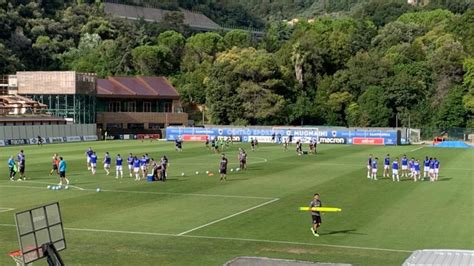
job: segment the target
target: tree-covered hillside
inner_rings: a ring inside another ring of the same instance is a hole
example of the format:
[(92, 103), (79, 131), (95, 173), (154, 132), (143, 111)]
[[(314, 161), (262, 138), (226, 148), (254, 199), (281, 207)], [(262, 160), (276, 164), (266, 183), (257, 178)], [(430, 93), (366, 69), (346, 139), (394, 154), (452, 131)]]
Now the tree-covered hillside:
[[(412, 7), (396, 1), (372, 0), (363, 4), (358, 1), (345, 1), (352, 6), (335, 8), (335, 13), (304, 19), (303, 13), (311, 11), (305, 5), (310, 2), (314, 5), (325, 1), (292, 0), (302, 4), (301, 9), (294, 8), (300, 19), (289, 23), (267, 16), (275, 14), (270, 7), (291, 1), (255, 1), (252, 9), (243, 1), (220, 1), (220, 5), (228, 11), (230, 5), (238, 5), (250, 14), (262, 12), (262, 21), (266, 21), (266, 36), (258, 41), (244, 31), (196, 33), (185, 27), (179, 15), (174, 15), (160, 23), (146, 23), (142, 21), (127, 21), (104, 15), (102, 3), (86, 3), (55, 1), (0, 1), (0, 74), (6, 74), (21, 70), (58, 70), (65, 69), (96, 73), (102, 77), (112, 75), (164, 75), (170, 78), (181, 94), (187, 110), (192, 111), (197, 106), (205, 107), (205, 114), (209, 122), (223, 124), (319, 124), (350, 126), (394, 126), (397, 116), (405, 126), (409, 119), (413, 127), (436, 127), (441, 128), (474, 126), (474, 11), (466, 1), (432, 1), (426, 7)], [(178, 0), (178, 7), (194, 8), (216, 2), (211, 0)], [(257, 11), (266, 6), (269, 11)]]

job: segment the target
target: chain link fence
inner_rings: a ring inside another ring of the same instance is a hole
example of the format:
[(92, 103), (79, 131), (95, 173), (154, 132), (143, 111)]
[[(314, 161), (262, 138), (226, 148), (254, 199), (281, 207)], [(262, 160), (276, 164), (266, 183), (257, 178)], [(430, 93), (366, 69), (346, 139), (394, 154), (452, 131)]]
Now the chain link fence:
[(445, 140), (462, 141), (473, 143), (474, 141), (474, 128), (456, 128), (442, 129), (432, 127), (434, 128), (421, 128), (421, 138), (426, 141), (431, 140), (435, 138), (440, 137)]

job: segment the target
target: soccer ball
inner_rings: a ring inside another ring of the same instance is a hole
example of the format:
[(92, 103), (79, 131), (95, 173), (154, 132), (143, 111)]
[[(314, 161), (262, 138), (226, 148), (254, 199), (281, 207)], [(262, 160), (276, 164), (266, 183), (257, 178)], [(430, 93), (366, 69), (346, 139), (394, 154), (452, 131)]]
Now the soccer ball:
[(97, 187), (96, 192), (100, 192), (101, 190), (102, 189), (98, 188)]
[(47, 189), (51, 189), (51, 186), (49, 185), (48, 184)]
[(209, 174), (209, 171), (206, 171), (206, 174)]
[(67, 186), (64, 187), (66, 190), (70, 188)]
[(182, 176), (186, 175), (183, 173), (185, 172), (181, 173), (181, 177)]
[(199, 173), (200, 172), (196, 171), (195, 174), (198, 175)]
[(231, 171), (232, 172), (235, 170), (232, 168)]
[(240, 168), (236, 168), (236, 171), (240, 171)]

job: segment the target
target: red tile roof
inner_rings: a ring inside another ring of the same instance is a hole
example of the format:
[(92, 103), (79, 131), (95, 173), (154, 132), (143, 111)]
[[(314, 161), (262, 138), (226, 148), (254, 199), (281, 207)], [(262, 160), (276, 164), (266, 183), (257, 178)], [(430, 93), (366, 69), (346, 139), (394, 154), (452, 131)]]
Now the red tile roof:
[(106, 79), (97, 79), (97, 97), (142, 97), (151, 98), (149, 97), (158, 98), (178, 98), (179, 95), (175, 88), (163, 77), (109, 77)]

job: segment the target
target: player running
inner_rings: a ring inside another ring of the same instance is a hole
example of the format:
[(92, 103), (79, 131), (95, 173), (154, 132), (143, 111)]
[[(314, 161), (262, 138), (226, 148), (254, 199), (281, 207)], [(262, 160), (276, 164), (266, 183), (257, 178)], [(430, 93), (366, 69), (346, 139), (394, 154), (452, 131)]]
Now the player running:
[(91, 158), (90, 158), (93, 153), (93, 151), (90, 146), (86, 152), (85, 151), (86, 159), (86, 165), (89, 171), (93, 170), (92, 169), (91, 164), (90, 166), (91, 160)]
[(94, 175), (96, 174), (97, 166), (97, 156), (95, 152), (91, 152), (93, 153), (90, 156), (90, 165), (92, 174)]
[(59, 175), (60, 179), (59, 186), (63, 186), (64, 181), (65, 181), (67, 186), (69, 183), (69, 181), (66, 176), (67, 165), (65, 159), (64, 161), (63, 157), (59, 157), (60, 162), (59, 163)]
[(406, 155), (403, 155), (402, 160), (401, 158), (402, 170), (402, 177), (407, 177), (408, 175), (408, 157), (407, 159)]
[(429, 176), (429, 171), (430, 159), (426, 156), (424, 161), (423, 178), (420, 180), (424, 180), (427, 177)]
[(110, 173), (111, 158), (108, 152), (106, 152), (104, 158), (103, 162), (104, 166), (104, 169), (106, 172), (107, 177)]
[[(321, 213), (319, 211), (311, 210), (312, 222), (311, 232), (312, 232), (314, 236), (319, 237), (318, 230), (321, 225), (322, 221), (321, 217)], [(322, 207), (322, 204), (320, 200), (320, 195), (317, 193), (315, 193), (312, 200), (309, 205), (310, 208), (321, 207)]]
[(389, 179), (390, 175), (390, 156), (388, 153), (384, 159), (384, 168), (383, 177), (388, 177)]
[(398, 172), (399, 168), (398, 158), (397, 158), (393, 161), (392, 166), (392, 181), (396, 181), (398, 182), (400, 181), (399, 174)]
[(219, 171), (220, 175), (220, 181), (228, 181), (226, 180), (227, 168), (228, 161), (227, 159), (223, 153), (220, 162), (220, 167)]
[(378, 164), (378, 159), (376, 156), (375, 159), (372, 160), (372, 174), (371, 179), (377, 181), (375, 180), (379, 180), (377, 178), (377, 174), (378, 168), (377, 170)]
[(123, 177), (123, 167), (122, 169), (123, 160), (120, 155), (121, 154), (117, 154), (116, 159), (116, 174), (115, 178), (118, 179), (120, 174), (120, 178), (122, 179)]
[(372, 158), (372, 154), (370, 154), (367, 162), (367, 178), (370, 179), (372, 175), (372, 163), (373, 159)]

